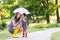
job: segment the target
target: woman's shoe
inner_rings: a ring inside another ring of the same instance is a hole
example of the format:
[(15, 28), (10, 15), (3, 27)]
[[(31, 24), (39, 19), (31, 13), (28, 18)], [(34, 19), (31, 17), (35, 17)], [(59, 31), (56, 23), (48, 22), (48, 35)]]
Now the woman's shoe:
[(17, 38), (19, 37), (15, 34), (11, 35), (14, 37), (12, 38)]

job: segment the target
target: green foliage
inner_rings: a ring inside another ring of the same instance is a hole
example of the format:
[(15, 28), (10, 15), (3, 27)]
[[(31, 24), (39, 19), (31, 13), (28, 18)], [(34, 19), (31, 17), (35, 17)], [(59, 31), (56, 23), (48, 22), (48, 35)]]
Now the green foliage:
[(40, 29), (41, 28), (56, 28), (60, 26), (57, 24), (38, 24), (33, 27)]
[(3, 0), (4, 3), (2, 4), (14, 4), (12, 3), (16, 0)]
[(48, 24), (47, 28), (52, 28), (59, 27), (59, 25), (57, 24)]
[[(37, 20), (39, 16), (47, 17), (46, 16), (46, 14), (50, 16), (51, 15), (55, 15), (57, 14), (53, 13), (56, 9), (56, 5), (52, 2), (50, 1), (52, 0), (16, 0), (18, 1), (14, 0), (3, 0), (3, 1), (2, 5), (0, 2), (1, 7), (0, 8), (0, 18), (4, 18), (2, 19), (9, 17), (7, 18), (11, 17), (10, 18), (14, 15), (13, 11), (18, 8), (23, 7), (29, 10), (30, 14), (28, 15), (27, 15), (29, 19), (34, 19), (31, 17), (36, 17)], [(2, 14), (3, 17), (1, 17)], [(45, 19), (46, 19), (46, 18), (45, 17)]]
[(4, 20), (2, 21), (1, 21), (0, 25), (0, 29), (3, 30), (7, 27), (7, 23), (6, 25), (5, 20)]
[[(3, 8), (7, 9), (9, 12), (7, 13), (10, 13), (10, 17), (12, 17), (14, 15), (13, 12), (16, 8), (24, 7), (25, 8), (29, 10), (30, 14), (28, 15), (30, 20), (31, 18), (31, 17), (35, 16), (33, 15), (38, 16), (46, 16), (46, 14), (53, 15), (55, 15), (53, 13), (55, 9), (55, 3), (54, 5), (51, 1), (50, 3), (50, 0), (48, 0), (49, 1), (47, 5), (47, 1), (47, 0), (16, 0), (18, 1), (14, 0), (3, 0), (3, 5), (2, 3), (3, 7)], [(47, 9), (48, 7), (48, 11)], [(6, 12), (7, 12), (7, 11), (6, 10)], [(47, 14), (47, 12), (48, 12), (48, 13)]]
[[(47, 4), (47, 0), (20, 0), (14, 1), (16, 0), (9, 0), (11, 1), (7, 0), (5, 2), (4, 0), (4, 5), (7, 5), (8, 5), (8, 7), (10, 11), (11, 15), (13, 11), (13, 10), (19, 7), (24, 7), (28, 9), (32, 15), (40, 16), (41, 15), (42, 16), (46, 14), (47, 7), (48, 5), (48, 13), (51, 14), (54, 12), (54, 4), (50, 2)], [(9, 5), (13, 5), (10, 7), (9, 6)], [(5, 4), (5, 3), (6, 3), (7, 4)], [(15, 4), (16, 4), (16, 5), (15, 6)]]

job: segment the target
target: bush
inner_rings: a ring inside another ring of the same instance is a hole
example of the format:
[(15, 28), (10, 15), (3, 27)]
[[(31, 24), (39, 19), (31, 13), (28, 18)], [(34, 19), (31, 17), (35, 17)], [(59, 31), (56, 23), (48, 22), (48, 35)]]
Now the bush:
[(7, 25), (6, 25), (5, 21), (2, 21), (0, 24), (0, 29), (3, 30), (4, 30), (4, 27), (5, 29)]
[(47, 28), (47, 23), (46, 25), (44, 24), (38, 24), (33, 27), (37, 29), (43, 28)]
[(57, 24), (48, 24), (47, 28), (52, 28), (59, 27), (59, 25)]
[(56, 28), (60, 26), (57, 24), (37, 24), (39, 25), (35, 25), (34, 28), (40, 28), (38, 29), (43, 28)]

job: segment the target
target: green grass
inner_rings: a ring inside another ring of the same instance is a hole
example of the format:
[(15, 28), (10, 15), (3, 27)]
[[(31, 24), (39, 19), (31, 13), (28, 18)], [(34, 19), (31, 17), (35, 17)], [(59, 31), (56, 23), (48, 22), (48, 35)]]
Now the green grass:
[(0, 34), (0, 40), (5, 40), (10, 37), (11, 37), (11, 34), (9, 32), (5, 31), (1, 33)]
[(60, 40), (60, 31), (58, 32), (57, 32), (53, 34), (51, 40)]

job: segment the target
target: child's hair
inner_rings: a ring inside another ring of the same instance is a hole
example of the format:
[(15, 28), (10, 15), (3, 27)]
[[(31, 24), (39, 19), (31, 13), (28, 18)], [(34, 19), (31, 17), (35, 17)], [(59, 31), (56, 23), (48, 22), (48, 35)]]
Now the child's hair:
[(20, 19), (21, 18), (20, 16), (17, 20), (17, 14), (19, 13), (18, 11), (15, 15), (15, 23), (17, 23)]
[(23, 13), (24, 16), (27, 16), (26, 13)]

